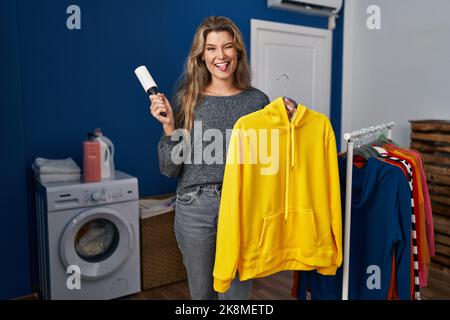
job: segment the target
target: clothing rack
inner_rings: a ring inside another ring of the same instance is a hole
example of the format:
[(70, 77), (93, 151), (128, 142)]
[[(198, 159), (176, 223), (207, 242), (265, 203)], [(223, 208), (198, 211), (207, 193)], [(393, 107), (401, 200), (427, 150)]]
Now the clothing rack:
[(392, 137), (392, 129), (395, 125), (394, 121), (389, 123), (375, 126), (369, 128), (365, 128), (344, 134), (344, 139), (347, 143), (347, 155), (346, 178), (346, 188), (345, 211), (345, 224), (344, 247), (343, 274), (342, 300), (348, 300), (349, 269), (350, 247), (351, 207), (353, 162), (353, 151), (354, 147), (358, 148), (363, 145), (371, 142), (378, 138), (380, 134), (387, 130), (387, 137), (390, 141)]

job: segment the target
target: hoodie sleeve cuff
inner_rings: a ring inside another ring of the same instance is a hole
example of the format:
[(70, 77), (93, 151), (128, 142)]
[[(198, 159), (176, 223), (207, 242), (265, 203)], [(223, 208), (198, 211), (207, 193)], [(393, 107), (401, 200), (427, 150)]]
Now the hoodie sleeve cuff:
[(317, 270), (318, 273), (324, 275), (335, 275), (337, 270), (337, 267), (335, 266), (331, 266), (329, 267), (318, 267)]
[(223, 293), (227, 291), (230, 288), (231, 280), (223, 280), (216, 278), (214, 278), (214, 289), (216, 292)]

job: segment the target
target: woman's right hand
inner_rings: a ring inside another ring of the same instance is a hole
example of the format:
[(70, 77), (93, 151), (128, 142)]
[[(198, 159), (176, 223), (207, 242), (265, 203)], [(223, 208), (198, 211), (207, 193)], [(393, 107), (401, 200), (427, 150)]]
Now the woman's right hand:
[[(156, 95), (150, 95), (150, 99), (151, 103), (150, 107), (150, 111), (153, 117), (155, 118), (162, 124), (165, 135), (171, 136), (174, 130), (175, 130), (174, 119), (173, 111), (169, 101), (165, 96), (165, 95), (161, 93), (157, 93)], [(166, 113), (166, 116), (161, 115), (162, 111)]]

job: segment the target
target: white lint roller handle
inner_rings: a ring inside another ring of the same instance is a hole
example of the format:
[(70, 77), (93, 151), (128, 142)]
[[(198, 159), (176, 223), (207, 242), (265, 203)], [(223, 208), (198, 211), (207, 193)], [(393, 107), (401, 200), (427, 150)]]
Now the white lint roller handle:
[[(135, 73), (139, 80), (146, 93), (149, 95), (156, 94), (157, 92), (157, 86), (151, 75), (146, 67), (147, 66), (141, 66), (135, 69)], [(167, 113), (163, 112), (160, 114), (165, 117)]]

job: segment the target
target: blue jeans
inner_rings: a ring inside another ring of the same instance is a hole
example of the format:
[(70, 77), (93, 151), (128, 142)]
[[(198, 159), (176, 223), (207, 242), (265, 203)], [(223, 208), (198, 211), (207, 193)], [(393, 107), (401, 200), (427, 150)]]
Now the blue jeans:
[(213, 288), (213, 272), (215, 260), (217, 225), (221, 191), (220, 186), (216, 185), (201, 186), (192, 191), (177, 196), (175, 211), (175, 220), (174, 227), (175, 233), (179, 247), (183, 256), (183, 261), (187, 271), (189, 288), (191, 299), (196, 300), (218, 299), (225, 300), (246, 300), (250, 299), (252, 286), (251, 280), (241, 282), (238, 278), (238, 273), (232, 282), (229, 290), (222, 294), (217, 294)]

